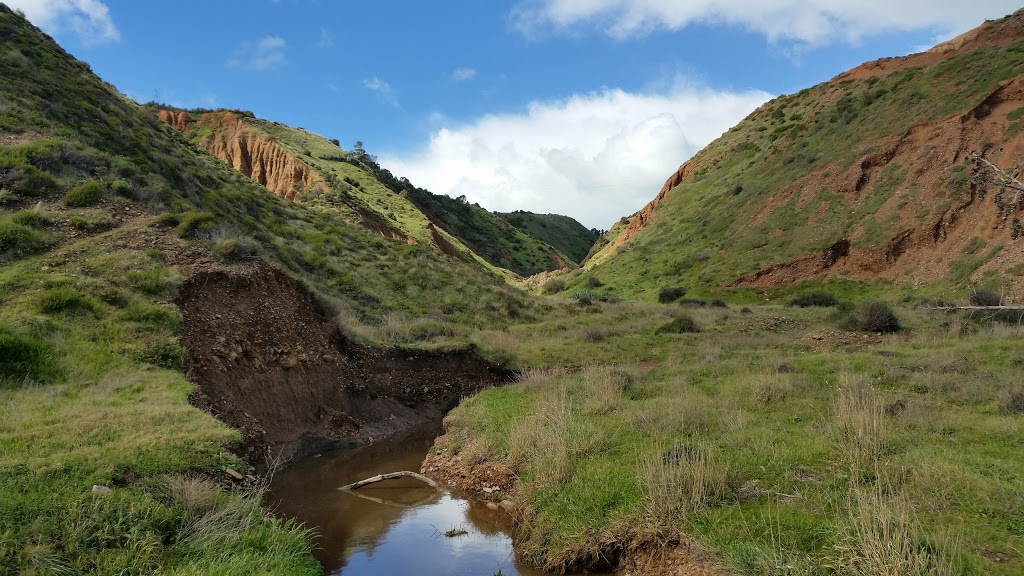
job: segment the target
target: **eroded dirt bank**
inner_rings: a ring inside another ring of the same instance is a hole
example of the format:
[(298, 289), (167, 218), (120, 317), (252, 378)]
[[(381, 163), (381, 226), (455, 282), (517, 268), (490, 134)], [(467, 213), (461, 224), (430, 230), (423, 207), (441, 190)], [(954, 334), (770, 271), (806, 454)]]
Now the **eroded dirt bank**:
[(461, 398), (509, 380), (510, 372), (481, 360), (472, 349), (426, 351), (367, 347), (352, 342), (341, 333), (309, 290), (281, 270), (267, 263), (241, 269), (214, 269), (197, 272), (182, 285), (175, 300), (183, 315), (181, 337), (186, 350), (185, 369), (197, 388), (191, 401), (243, 433), (242, 456), (259, 468), (272, 459), (286, 460), (332, 448), (367, 442), (441, 416)]

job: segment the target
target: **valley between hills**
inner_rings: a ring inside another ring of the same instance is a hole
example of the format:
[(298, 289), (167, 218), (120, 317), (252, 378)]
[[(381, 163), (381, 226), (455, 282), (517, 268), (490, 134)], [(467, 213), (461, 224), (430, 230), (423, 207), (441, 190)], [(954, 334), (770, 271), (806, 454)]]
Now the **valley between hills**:
[(633, 574), (1018, 575), (1024, 563), (1024, 11), (995, 20), (926, 52), (876, 61), (763, 105), (677, 169), (647, 205), (605, 231), (586, 228), (568, 215), (499, 212), (424, 189), (383, 167), (368, 151), (238, 110), (184, 109), (129, 100), (20, 15), (0, 5), (0, 574), (319, 574), (312, 529), (264, 508), (268, 474), (300, 458), (369, 443), (442, 418), (444, 428), (419, 472), (508, 512), (517, 560), (552, 573), (599, 571)]

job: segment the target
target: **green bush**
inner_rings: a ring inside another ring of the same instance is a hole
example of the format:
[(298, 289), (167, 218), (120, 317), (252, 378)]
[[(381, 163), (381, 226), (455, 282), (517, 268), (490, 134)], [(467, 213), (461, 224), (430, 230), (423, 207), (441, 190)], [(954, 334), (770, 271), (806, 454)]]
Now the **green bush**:
[(789, 302), (789, 306), (796, 306), (801, 308), (812, 307), (830, 307), (838, 305), (838, 299), (830, 293), (821, 291), (819, 292), (813, 292), (804, 294), (796, 298)]
[(237, 236), (233, 237), (221, 238), (212, 242), (210, 246), (213, 252), (219, 256), (224, 260), (230, 262), (238, 262), (259, 259), (261, 252), (261, 247), (257, 241), (247, 236)]
[(37, 229), (45, 227), (52, 223), (52, 219), (46, 214), (40, 210), (34, 209), (21, 210), (13, 214), (10, 218), (12, 222)]
[(546, 281), (542, 286), (542, 292), (549, 295), (558, 293), (564, 291), (567, 286), (563, 280), (557, 278), (553, 278)]
[(93, 180), (89, 180), (82, 183), (68, 191), (63, 198), (63, 202), (66, 206), (73, 207), (87, 207), (95, 205), (101, 200), (103, 193), (103, 186), (98, 182)]
[(670, 322), (660, 327), (655, 331), (656, 335), (669, 334), (695, 333), (700, 332), (699, 324), (690, 316), (685, 314), (676, 318)]
[(591, 276), (585, 281), (585, 285), (589, 288), (597, 288), (603, 286), (603, 282), (595, 276)]
[(72, 287), (65, 286), (51, 289), (40, 295), (37, 301), (38, 307), (41, 312), (49, 314), (64, 313), (72, 313), (90, 311), (94, 310), (94, 305), (91, 299)]
[(0, 256), (18, 257), (41, 249), (49, 243), (49, 238), (46, 234), (26, 225), (15, 222), (11, 219), (0, 220)]
[(675, 301), (684, 296), (687, 292), (687, 288), (683, 287), (664, 287), (659, 291), (658, 300), (661, 303), (670, 303)]
[(44, 342), (29, 335), (21, 333), (7, 323), (0, 323), (0, 389), (17, 386), (28, 380), (47, 382), (55, 380), (61, 375), (55, 350)]
[(853, 323), (856, 328), (863, 331), (885, 333), (897, 332), (901, 329), (900, 322), (891, 308), (885, 303), (878, 301), (869, 301), (861, 304), (854, 309), (852, 317)]
[(590, 291), (585, 290), (576, 293), (572, 295), (572, 299), (582, 306), (587, 306), (592, 305), (595, 299), (594, 296)]
[(17, 163), (7, 160), (0, 160), (0, 189), (6, 189), (16, 194), (35, 197), (42, 196), (58, 190), (59, 184), (55, 178), (47, 172), (38, 169), (32, 166)]
[(176, 230), (179, 236), (183, 238), (193, 236), (198, 233), (203, 232), (209, 232), (213, 230), (215, 217), (212, 213), (207, 212), (189, 211), (180, 215)]

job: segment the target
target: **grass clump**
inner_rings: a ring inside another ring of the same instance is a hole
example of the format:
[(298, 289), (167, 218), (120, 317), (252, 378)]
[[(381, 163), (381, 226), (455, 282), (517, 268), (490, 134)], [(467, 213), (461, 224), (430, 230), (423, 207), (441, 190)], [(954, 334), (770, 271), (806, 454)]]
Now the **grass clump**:
[(1019, 414), (1024, 414), (1024, 388), (1017, 388), (1007, 392), (999, 402), (999, 408), (1001, 413), (1006, 415)]
[(881, 333), (892, 333), (897, 332), (902, 328), (899, 319), (888, 305), (880, 301), (868, 301), (857, 306), (852, 313), (852, 323), (855, 328), (862, 331)]
[(802, 308), (811, 307), (832, 307), (838, 305), (839, 301), (833, 294), (821, 291), (804, 294), (790, 301), (789, 305)]
[(48, 314), (73, 314), (93, 311), (95, 307), (93, 300), (87, 295), (70, 286), (63, 286), (50, 289), (42, 293), (37, 300), (38, 311)]
[(99, 203), (103, 195), (103, 188), (101, 184), (94, 180), (87, 180), (68, 191), (63, 198), (63, 202), (66, 206), (73, 207), (89, 207)]
[(661, 326), (655, 331), (655, 335), (672, 334), (695, 333), (700, 332), (700, 328), (695, 319), (691, 316), (686, 314), (682, 314), (668, 323)]
[(711, 452), (705, 449), (686, 445), (660, 450), (647, 456), (639, 467), (639, 481), (646, 494), (645, 510), (649, 518), (658, 525), (670, 529), (681, 524), (694, 513), (722, 502), (727, 494), (728, 467), (715, 461)]
[(12, 259), (20, 257), (42, 249), (50, 243), (49, 235), (23, 223), (19, 223), (13, 218), (0, 219), (0, 256)]
[(61, 374), (56, 351), (42, 340), (17, 330), (12, 326), (4, 322), (0, 322), (0, 389), (15, 387), (27, 381), (48, 382), (58, 379)]
[(866, 475), (871, 473), (882, 452), (884, 435), (883, 407), (876, 397), (870, 385), (862, 378), (842, 375), (838, 398), (836, 404), (836, 414), (840, 449), (846, 453), (851, 471), (856, 475)]
[(687, 292), (687, 288), (683, 287), (663, 287), (658, 294), (658, 301), (661, 303), (671, 303), (683, 297)]
[(553, 278), (546, 281), (542, 286), (542, 293), (549, 295), (556, 294), (565, 290), (566, 286), (565, 282), (561, 279), (557, 278)]

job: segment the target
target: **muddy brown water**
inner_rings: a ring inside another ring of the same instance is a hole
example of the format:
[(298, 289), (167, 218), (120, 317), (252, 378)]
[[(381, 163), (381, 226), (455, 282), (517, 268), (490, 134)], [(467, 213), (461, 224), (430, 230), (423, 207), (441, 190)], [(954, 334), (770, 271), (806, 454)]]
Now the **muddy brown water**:
[[(413, 479), (403, 478), (367, 486), (354, 493), (338, 491), (338, 487), (379, 474), (403, 470), (418, 471), (433, 441), (441, 433), (440, 422), (434, 422), (399, 435), (357, 448), (337, 451), (298, 461), (275, 475), (267, 499), (278, 515), (301, 522), (320, 533), (314, 541), (314, 553), (328, 574), (349, 576), (428, 574), (439, 575), (492, 576), (500, 570), (502, 575), (540, 576), (545, 573), (515, 563), (509, 534), (509, 519), (503, 510), (491, 510), (482, 502), (465, 499), (447, 492), (439, 492)], [(452, 529), (465, 530), (467, 534), (447, 538), (444, 533)]]

